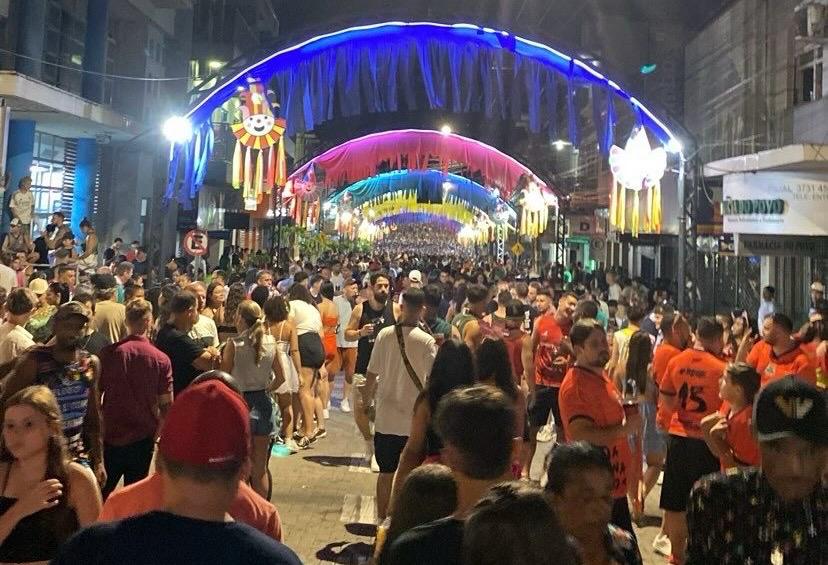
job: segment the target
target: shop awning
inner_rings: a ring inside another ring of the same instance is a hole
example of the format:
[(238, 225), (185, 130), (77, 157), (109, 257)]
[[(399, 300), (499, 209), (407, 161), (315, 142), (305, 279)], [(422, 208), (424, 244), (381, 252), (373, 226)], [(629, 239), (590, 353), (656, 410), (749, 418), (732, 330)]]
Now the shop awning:
[(762, 171), (824, 172), (828, 175), (828, 145), (812, 144), (795, 144), (741, 156), (724, 159), (707, 163), (704, 167), (704, 177), (720, 177), (728, 174), (747, 173)]

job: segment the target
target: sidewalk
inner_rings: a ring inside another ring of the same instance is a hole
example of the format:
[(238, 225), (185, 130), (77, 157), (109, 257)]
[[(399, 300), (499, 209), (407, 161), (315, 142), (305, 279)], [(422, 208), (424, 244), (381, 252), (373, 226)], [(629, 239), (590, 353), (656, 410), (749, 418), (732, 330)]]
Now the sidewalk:
[(367, 562), (373, 541), (376, 516), (374, 497), (376, 475), (361, 463), (364, 445), (353, 421), (352, 414), (346, 414), (332, 407), (331, 417), (327, 422), (328, 437), (317, 441), (313, 448), (285, 457), (271, 457), (270, 467), (273, 477), (273, 490), (272, 501), (280, 513), (285, 529), (284, 542), (295, 551), (304, 563), (325, 563), (358, 564)]

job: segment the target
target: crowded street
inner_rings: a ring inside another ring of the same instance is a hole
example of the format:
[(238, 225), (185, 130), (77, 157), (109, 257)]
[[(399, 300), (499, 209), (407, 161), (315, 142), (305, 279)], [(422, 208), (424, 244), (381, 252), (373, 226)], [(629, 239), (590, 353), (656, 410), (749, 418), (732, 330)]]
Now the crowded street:
[(0, 0), (0, 565), (299, 565), (828, 565), (828, 66), (828, 0), (332, 0)]

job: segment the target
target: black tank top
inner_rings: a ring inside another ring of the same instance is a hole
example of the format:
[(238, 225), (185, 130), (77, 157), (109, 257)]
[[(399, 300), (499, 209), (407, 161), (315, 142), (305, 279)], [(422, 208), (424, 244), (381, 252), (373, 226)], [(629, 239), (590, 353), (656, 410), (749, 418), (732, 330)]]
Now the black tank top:
[[(20, 520), (0, 546), (0, 562), (23, 562), (50, 561), (56, 557), (60, 548), (80, 527), (77, 515), (74, 509), (65, 504), (61, 504), (56, 507), (42, 510)], [(7, 469), (0, 501), (0, 515), (5, 514), (18, 500), (4, 495), (11, 464), (9, 463)], [(68, 496), (64, 486), (64, 497)]]
[(355, 368), (355, 373), (364, 375), (367, 370), (368, 365), (376, 338), (381, 329), (393, 325), (395, 321), (393, 309), (393, 303), (389, 297), (384, 307), (380, 310), (376, 310), (372, 309), (368, 301), (362, 302), (362, 314), (360, 318), (358, 330), (367, 324), (374, 324), (374, 333), (369, 336), (361, 337), (358, 342), (357, 358)]

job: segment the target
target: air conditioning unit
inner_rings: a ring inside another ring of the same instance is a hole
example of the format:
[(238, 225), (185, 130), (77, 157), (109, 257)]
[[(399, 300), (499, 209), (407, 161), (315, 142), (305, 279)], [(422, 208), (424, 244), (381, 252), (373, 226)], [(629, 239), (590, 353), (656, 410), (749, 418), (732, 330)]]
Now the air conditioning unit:
[(805, 0), (798, 5), (795, 9), (799, 29), (797, 35), (804, 38), (817, 39), (825, 39), (826, 33), (826, 23), (828, 20), (828, 0)]

